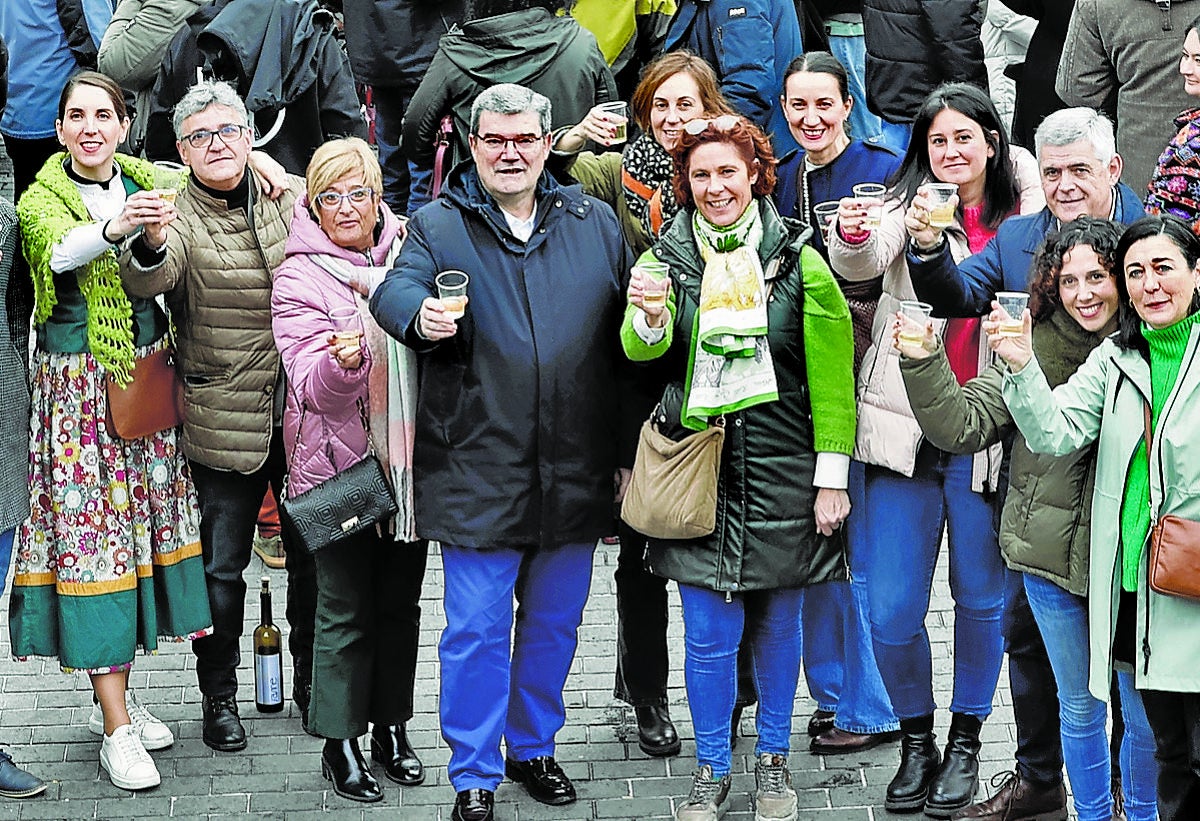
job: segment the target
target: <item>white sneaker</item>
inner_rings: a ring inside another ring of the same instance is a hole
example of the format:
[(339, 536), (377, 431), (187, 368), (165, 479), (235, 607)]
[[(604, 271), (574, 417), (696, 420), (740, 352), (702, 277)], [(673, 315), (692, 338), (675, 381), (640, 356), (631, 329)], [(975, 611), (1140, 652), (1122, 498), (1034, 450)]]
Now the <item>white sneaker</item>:
[(755, 768), (756, 791), (755, 798), (755, 821), (797, 821), (797, 796), (792, 786), (786, 757), (762, 752), (756, 761)]
[(122, 789), (137, 790), (153, 787), (161, 783), (160, 775), (152, 759), (143, 746), (132, 725), (121, 725), (114, 730), (112, 734), (104, 736), (100, 752), (100, 764), (105, 769), (114, 785)]
[[(126, 707), (133, 728), (146, 750), (159, 750), (173, 745), (174, 738), (170, 729), (141, 705), (133, 691), (127, 689), (125, 693), (126, 697)], [(95, 735), (104, 735), (104, 717), (100, 706), (97, 702), (93, 707), (88, 723), (88, 729)]]

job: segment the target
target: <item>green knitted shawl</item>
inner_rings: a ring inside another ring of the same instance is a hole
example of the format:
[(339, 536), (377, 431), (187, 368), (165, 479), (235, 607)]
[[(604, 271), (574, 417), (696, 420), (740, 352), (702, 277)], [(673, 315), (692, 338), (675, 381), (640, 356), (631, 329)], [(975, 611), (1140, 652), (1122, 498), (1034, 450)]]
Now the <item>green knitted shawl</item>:
[[(52, 156), (37, 174), (35, 181), (20, 198), (17, 208), (22, 234), (24, 252), (30, 266), (35, 296), (34, 323), (45, 324), (57, 303), (55, 276), (50, 267), (51, 251), (73, 228), (96, 222), (87, 211), (77, 187), (64, 170), (65, 151)], [(120, 385), (129, 384), (134, 358), (132, 307), (121, 281), (115, 247), (110, 247), (92, 261), (76, 269), (75, 274), (88, 311), (87, 333), (90, 352), (99, 364)], [(121, 171), (143, 190), (176, 186), (178, 175), (156, 167), (150, 162), (117, 153), (114, 158)]]

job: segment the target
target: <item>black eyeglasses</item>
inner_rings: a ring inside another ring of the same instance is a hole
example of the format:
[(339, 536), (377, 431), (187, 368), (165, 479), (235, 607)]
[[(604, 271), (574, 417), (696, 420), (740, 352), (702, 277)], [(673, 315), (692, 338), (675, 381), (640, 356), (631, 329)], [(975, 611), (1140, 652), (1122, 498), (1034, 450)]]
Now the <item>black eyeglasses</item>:
[(200, 129), (182, 137), (191, 147), (198, 149), (207, 147), (211, 144), (214, 137), (219, 136), (224, 144), (239, 138), (248, 126), (233, 124), (225, 124), (214, 130)]
[(738, 122), (740, 118), (735, 115), (722, 115), (712, 119), (697, 118), (684, 123), (682, 127), (685, 132), (694, 136), (701, 134), (710, 126), (719, 132), (726, 132), (731, 130)]
[(370, 187), (362, 186), (345, 193), (341, 193), (330, 190), (321, 193), (316, 196), (316, 203), (322, 210), (333, 210), (339, 208), (344, 200), (348, 200), (355, 205), (360, 205), (371, 199), (375, 193)]

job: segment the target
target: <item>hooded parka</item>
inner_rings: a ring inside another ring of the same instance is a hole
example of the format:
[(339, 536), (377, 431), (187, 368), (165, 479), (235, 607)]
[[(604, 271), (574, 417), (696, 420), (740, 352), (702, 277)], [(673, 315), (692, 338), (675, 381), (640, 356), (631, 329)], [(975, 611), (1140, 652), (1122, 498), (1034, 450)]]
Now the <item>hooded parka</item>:
[[(461, 547), (537, 548), (592, 541), (612, 532), (613, 472), (617, 466), (619, 328), (624, 299), (624, 283), (632, 261), (612, 209), (576, 186), (561, 186), (543, 173), (536, 192), (536, 223), (528, 243), (515, 238), (494, 199), (484, 189), (472, 163), (454, 168), (440, 198), (414, 214), (404, 246), (393, 268), (371, 298), (371, 309), (382, 329), (417, 351), (420, 367), (414, 458), (416, 526), (419, 536)], [(423, 300), (436, 294), (435, 275), (452, 268), (469, 274), (468, 305), (455, 336), (434, 344), (417, 336), (413, 325)]]

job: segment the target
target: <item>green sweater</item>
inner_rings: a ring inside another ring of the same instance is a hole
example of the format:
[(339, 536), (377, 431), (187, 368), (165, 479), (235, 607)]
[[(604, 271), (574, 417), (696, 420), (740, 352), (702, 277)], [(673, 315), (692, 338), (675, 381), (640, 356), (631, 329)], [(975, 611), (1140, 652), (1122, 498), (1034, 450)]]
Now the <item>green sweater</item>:
[[(1122, 588), (1127, 591), (1137, 591), (1140, 561), (1150, 530), (1150, 481), (1147, 457), (1147, 443), (1143, 440), (1134, 453), (1127, 475), (1120, 516), (1121, 542)], [(1143, 335), (1149, 344), (1152, 397), (1152, 425), (1155, 429), (1163, 407), (1175, 384), (1192, 327), (1200, 321), (1200, 313), (1196, 313), (1166, 328), (1160, 329), (1143, 328)]]

